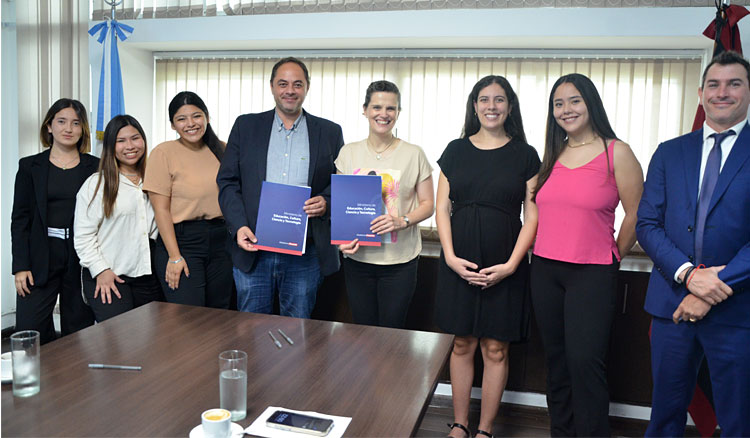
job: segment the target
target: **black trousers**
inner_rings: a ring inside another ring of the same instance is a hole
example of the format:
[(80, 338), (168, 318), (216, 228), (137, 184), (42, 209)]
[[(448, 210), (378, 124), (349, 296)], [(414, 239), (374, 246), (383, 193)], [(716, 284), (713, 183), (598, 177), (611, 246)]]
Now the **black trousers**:
[(40, 332), (40, 343), (44, 344), (57, 338), (53, 322), (53, 312), (59, 294), (60, 300), (60, 311), (61, 333), (64, 336), (94, 324), (94, 315), (91, 309), (84, 303), (81, 291), (80, 266), (72, 246), (70, 239), (65, 240), (49, 237), (49, 250), (50, 256), (48, 281), (44, 284), (39, 284), (30, 287), (30, 293), (23, 297), (16, 295), (16, 330), (36, 330)]
[(173, 303), (228, 309), (234, 289), (232, 263), (226, 248), (227, 232), (224, 219), (203, 220), (185, 221), (174, 225), (176, 237), (180, 252), (185, 259), (191, 276), (187, 278), (183, 272), (176, 290), (170, 289), (165, 278), (166, 268), (169, 258), (167, 250), (160, 236), (157, 240), (155, 255), (155, 273), (163, 289), (166, 301)]
[(120, 278), (126, 282), (115, 284), (122, 298), (118, 298), (112, 293), (112, 303), (103, 303), (100, 294), (96, 299), (94, 296), (96, 285), (96, 281), (91, 275), (88, 269), (82, 267), (82, 279), (84, 295), (94, 313), (96, 321), (100, 322), (126, 312), (135, 308), (153, 301), (164, 301), (164, 295), (160, 284), (154, 274), (137, 277), (132, 277), (121, 275)]
[(619, 263), (614, 259), (611, 265), (574, 264), (533, 256), (531, 267), (531, 284), (532, 300), (537, 322), (544, 345), (548, 370), (547, 381), (547, 400), (551, 423), (551, 436), (582, 436), (593, 437), (610, 436), (609, 419), (609, 397), (606, 370), (606, 359), (615, 306), (617, 277)]
[(379, 265), (359, 262), (348, 258), (344, 258), (344, 269), (346, 286), (349, 303), (355, 323), (359, 324), (398, 328), (404, 327), (409, 306), (415, 290), (417, 278), (418, 257), (406, 263), (390, 265)]

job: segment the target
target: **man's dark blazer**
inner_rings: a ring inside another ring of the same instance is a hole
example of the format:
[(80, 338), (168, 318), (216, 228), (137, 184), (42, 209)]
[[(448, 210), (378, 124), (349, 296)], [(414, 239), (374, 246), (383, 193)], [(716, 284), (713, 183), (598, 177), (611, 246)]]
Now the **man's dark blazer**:
[[(637, 239), (655, 264), (650, 278), (645, 309), (654, 316), (671, 319), (672, 315), (688, 292), (684, 286), (674, 281), (674, 273), (685, 262), (695, 263), (694, 242), (698, 187), (703, 139), (702, 129), (661, 144), (651, 160), (638, 212)], [(734, 294), (723, 302), (713, 306), (704, 319), (720, 324), (750, 327), (750, 125), (746, 124), (740, 133), (721, 171), (710, 203), (705, 226), (702, 263), (708, 267), (726, 265), (718, 277), (733, 289)]]
[[(266, 179), (267, 156), (271, 130), (274, 120), (274, 109), (263, 113), (242, 115), (238, 117), (231, 131), (217, 178), (219, 189), (219, 203), (231, 237), (228, 243), (234, 266), (246, 273), (255, 265), (256, 253), (242, 250), (236, 243), (236, 234), (239, 228), (246, 225), (255, 233), (262, 182)], [(311, 197), (322, 195), (329, 205), (326, 213), (322, 216), (309, 219), (308, 227), (317, 251), (322, 275), (329, 275), (339, 270), (339, 259), (338, 248), (330, 243), (330, 176), (336, 172), (334, 161), (344, 143), (341, 127), (333, 122), (305, 113), (309, 140), (310, 156), (308, 184), (311, 188)]]
[[(41, 153), (21, 159), (15, 181), (11, 225), (12, 257), (12, 273), (30, 270), (33, 276), (35, 285), (42, 286), (47, 283), (49, 271), (49, 251), (47, 225), (47, 212), (48, 177), (51, 164), (49, 160), (50, 148)], [(84, 166), (80, 175), (82, 179), (76, 183), (78, 188), (82, 185), (89, 176), (97, 171), (100, 158), (87, 154), (80, 154), (80, 166)], [(73, 248), (72, 234), (69, 241), (71, 256), (78, 262), (76, 254)], [(71, 211), (69, 226), (72, 232), (73, 224), (73, 215)]]

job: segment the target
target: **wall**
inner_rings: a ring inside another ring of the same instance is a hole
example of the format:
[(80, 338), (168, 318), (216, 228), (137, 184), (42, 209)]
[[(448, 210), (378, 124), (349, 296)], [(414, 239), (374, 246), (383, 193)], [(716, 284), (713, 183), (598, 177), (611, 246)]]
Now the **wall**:
[[(476, 49), (509, 51), (516, 54), (594, 50), (639, 51), (647, 55), (659, 50), (702, 50), (708, 57), (713, 43), (700, 34), (715, 15), (714, 8), (562, 8), (467, 10), (438, 10), (259, 15), (125, 21), (136, 29), (126, 42), (120, 43), (127, 111), (139, 119), (150, 136), (154, 122), (153, 106), (147, 103), (153, 99), (153, 63), (149, 61), (149, 52), (192, 52), (197, 55), (206, 52), (250, 51), (273, 55), (300, 54), (302, 50), (331, 53), (351, 53), (356, 50), (372, 50), (396, 54), (403, 49), (434, 50), (438, 56), (448, 52), (469, 52)], [(101, 47), (91, 38), (91, 63), (94, 69), (92, 95), (96, 95)], [(750, 41), (750, 19), (740, 25), (748, 45)]]
[(11, 255), (10, 222), (13, 197), (13, 188), (19, 153), (18, 140), (18, 92), (17, 88), (18, 78), (16, 66), (17, 53), (16, 46), (16, 37), (15, 2), (2, 0), (0, 12), (2, 23), (0, 38), (2, 61), (0, 68), (1, 87), (0, 92), (0, 117), (2, 124), (0, 131), (1, 144), (0, 153), (2, 165), (0, 172), (0, 203), (2, 213), (0, 217), (0, 262), (0, 284), (2, 288), (1, 302), (2, 316), (2, 329), (14, 324), (15, 298), (15, 288), (12, 274)]

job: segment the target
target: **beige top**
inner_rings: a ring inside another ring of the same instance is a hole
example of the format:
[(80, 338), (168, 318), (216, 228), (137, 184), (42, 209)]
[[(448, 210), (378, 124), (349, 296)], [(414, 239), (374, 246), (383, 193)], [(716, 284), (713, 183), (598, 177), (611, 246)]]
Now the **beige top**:
[(159, 144), (151, 153), (148, 159), (143, 186), (143, 190), (170, 197), (170, 209), (173, 223), (178, 223), (189, 220), (206, 219), (214, 219), (222, 216), (218, 201), (218, 187), (216, 179), (220, 164), (218, 160), (208, 147), (204, 146), (198, 150), (191, 149), (176, 140)]
[[(423, 150), (418, 146), (399, 139), (390, 153), (383, 156), (381, 160), (377, 160), (375, 153), (368, 148), (366, 139), (343, 146), (335, 162), (337, 170), (343, 174), (370, 174), (374, 172), (383, 178), (383, 199), (387, 212), (395, 216), (400, 217), (414, 210), (418, 205), (416, 186), (432, 175), (432, 169)], [(358, 252), (348, 257), (361, 262), (382, 265), (388, 265), (408, 262), (418, 256), (422, 247), (419, 226), (413, 225), (405, 229), (385, 235), (381, 247), (360, 247)]]

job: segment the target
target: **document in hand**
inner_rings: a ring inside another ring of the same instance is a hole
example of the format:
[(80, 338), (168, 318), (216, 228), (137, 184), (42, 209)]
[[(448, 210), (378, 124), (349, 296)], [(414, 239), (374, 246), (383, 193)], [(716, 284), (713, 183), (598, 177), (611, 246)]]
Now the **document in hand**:
[(310, 187), (281, 184), (264, 181), (262, 185), (257, 222), (255, 233), (258, 240), (256, 247), (262, 250), (295, 255), (302, 255), (305, 251), (308, 217), (303, 208), (304, 203), (310, 198), (311, 192)]
[(370, 222), (382, 214), (382, 177), (375, 175), (349, 175), (333, 174), (331, 184), (331, 244), (348, 244), (356, 238), (361, 246), (381, 246), (381, 237), (371, 232), (370, 227)]

